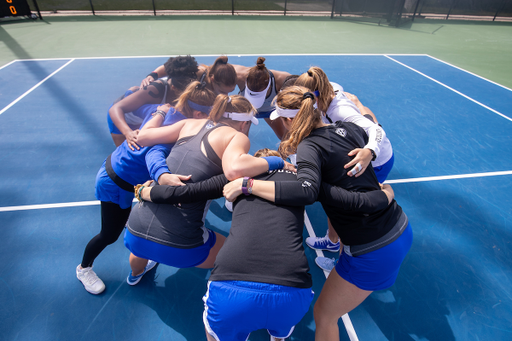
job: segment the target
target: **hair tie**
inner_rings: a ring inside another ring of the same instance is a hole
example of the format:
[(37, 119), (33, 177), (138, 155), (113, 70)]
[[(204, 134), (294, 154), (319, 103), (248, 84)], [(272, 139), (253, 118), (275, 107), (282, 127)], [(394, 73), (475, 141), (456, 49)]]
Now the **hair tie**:
[(228, 96), (228, 102), (226, 103), (231, 103), (231, 98), (232, 97)]
[(303, 100), (307, 99), (308, 98), (313, 99), (311, 100), (315, 100), (315, 98), (314, 94), (310, 92), (307, 92), (303, 94)]
[(201, 81), (196, 87), (196, 89), (200, 90), (204, 90), (206, 88), (207, 84), (205, 81)]
[(313, 75), (311, 71), (309, 69), (307, 72), (310, 77), (313, 77)]

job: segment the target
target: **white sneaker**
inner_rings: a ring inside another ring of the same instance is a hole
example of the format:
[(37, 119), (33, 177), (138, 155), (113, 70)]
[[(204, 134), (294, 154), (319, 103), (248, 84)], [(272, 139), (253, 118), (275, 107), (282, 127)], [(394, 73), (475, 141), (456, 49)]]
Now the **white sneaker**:
[(92, 269), (92, 267), (82, 268), (81, 270), (81, 265), (77, 265), (76, 272), (77, 278), (81, 281), (85, 288), (85, 290), (92, 294), (99, 294), (105, 290), (105, 286), (103, 282), (96, 274)]
[(231, 202), (227, 200), (225, 200), (225, 205), (226, 209), (230, 212), (233, 212), (233, 202)]
[(334, 268), (336, 264), (336, 259), (334, 258), (322, 257), (318, 257), (315, 259), (315, 263), (322, 269), (328, 272), (331, 272), (333, 268)]

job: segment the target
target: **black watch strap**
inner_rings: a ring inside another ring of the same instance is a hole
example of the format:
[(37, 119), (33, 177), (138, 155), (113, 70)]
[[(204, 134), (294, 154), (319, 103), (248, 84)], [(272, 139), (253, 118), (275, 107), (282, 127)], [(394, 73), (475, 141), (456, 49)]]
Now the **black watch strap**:
[(375, 161), (376, 157), (376, 156), (375, 152), (371, 149), (369, 149), (371, 152), (372, 156), (372, 160), (370, 161)]

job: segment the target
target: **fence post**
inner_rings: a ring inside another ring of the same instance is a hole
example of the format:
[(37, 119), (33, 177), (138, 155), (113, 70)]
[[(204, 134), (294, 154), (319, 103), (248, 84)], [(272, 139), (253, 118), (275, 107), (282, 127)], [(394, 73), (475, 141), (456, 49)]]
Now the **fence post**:
[(412, 19), (412, 21), (414, 21), (418, 8), (419, 4), (421, 0), (418, 0), (415, 7)]
[(335, 6), (336, 0), (332, 0), (332, 6), (331, 15), (331, 19), (333, 19), (335, 8)]
[(452, 4), (448, 12), (447, 16), (445, 20), (448, 20), (448, 18), (450, 14), (453, 7), (455, 7), (455, 5), (457, 2), (457, 0), (453, 0), (452, 3)]
[(493, 19), (494, 22), (498, 14), (505, 6), (506, 0), (502, 0), (502, 2), (501, 6), (500, 6), (495, 14), (494, 18)]
[(93, 8), (92, 0), (89, 0), (89, 1), (93, 15), (95, 15), (94, 6)]
[(234, 17), (234, 0), (232, 0), (232, 14)]
[(152, 0), (152, 4), (154, 13), (154, 16), (156, 16), (156, 13), (155, 2), (156, 1)]
[(284, 16), (286, 16), (287, 6), (287, 0), (285, 0), (284, 12)]

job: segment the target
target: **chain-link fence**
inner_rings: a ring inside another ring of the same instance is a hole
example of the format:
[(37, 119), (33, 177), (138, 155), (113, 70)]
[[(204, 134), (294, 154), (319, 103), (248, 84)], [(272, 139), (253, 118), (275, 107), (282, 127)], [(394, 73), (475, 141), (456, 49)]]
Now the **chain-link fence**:
[(326, 15), (332, 18), (348, 16), (373, 17), (383, 18), (392, 23), (399, 24), (400, 20), (406, 18), (410, 19), (428, 17), (447, 19), (461, 18), (461, 16), (472, 16), (482, 20), (491, 20), (512, 18), (512, 0), (113, 0), (28, 0), (29, 7), (33, 10), (49, 13), (83, 12), (95, 14), (103, 14), (129, 12), (141, 14), (158, 15), (179, 14), (184, 11), (189, 14), (200, 13), (217, 13), (237, 15), (251, 14), (270, 15)]

